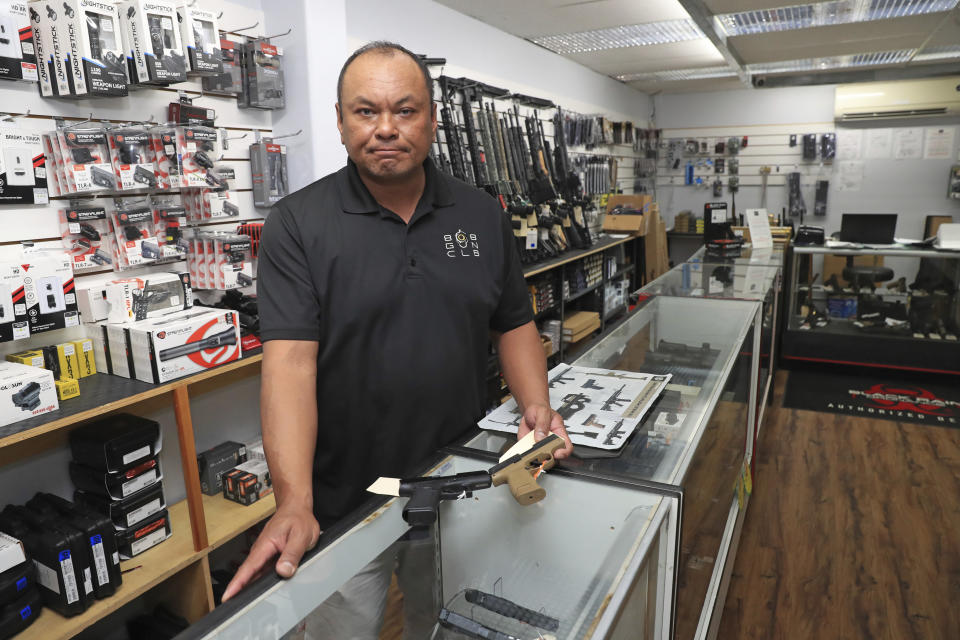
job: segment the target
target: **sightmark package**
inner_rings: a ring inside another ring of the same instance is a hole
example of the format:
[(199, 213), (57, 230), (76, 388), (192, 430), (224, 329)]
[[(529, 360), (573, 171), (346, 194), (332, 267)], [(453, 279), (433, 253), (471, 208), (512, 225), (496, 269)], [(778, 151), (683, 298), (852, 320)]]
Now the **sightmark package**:
[(12, 127), (2, 126), (0, 130), (0, 205), (9, 204), (48, 204), (47, 173), (45, 162), (43, 144), (41, 134), (24, 132)]
[(285, 107), (285, 89), (282, 59), (283, 54), (282, 49), (264, 40), (254, 40), (243, 45), (244, 91), (238, 98), (238, 106), (265, 109), (281, 109)]
[(180, 187), (210, 187), (207, 175), (210, 172), (214, 172), (214, 164), (221, 157), (221, 152), (218, 133), (216, 129), (198, 126), (177, 127), (177, 150), (181, 176)]
[(161, 255), (153, 223), (153, 211), (147, 198), (117, 200), (111, 218), (118, 248), (119, 257), (118, 268), (123, 269), (155, 262)]
[(54, 381), (58, 399), (61, 401), (80, 396), (79, 384), (76, 379), (70, 378), (64, 376)]
[(168, 84), (186, 81), (186, 65), (176, 9), (173, 3), (160, 0), (132, 0), (118, 4), (131, 82), (142, 84)]
[(250, 145), (250, 156), (254, 198), (255, 206), (269, 208), (289, 193), (287, 174), (287, 161), (286, 146), (275, 144), (268, 139)]
[(62, 18), (70, 49), (68, 76), (71, 92), (75, 96), (127, 96), (128, 80), (116, 4), (102, 0), (60, 0), (58, 10), (62, 10)]
[(116, 250), (106, 208), (93, 200), (71, 202), (68, 207), (59, 210), (60, 228), (63, 245), (70, 255), (74, 272), (78, 273), (98, 269), (111, 268)]
[(56, 410), (60, 407), (57, 399), (53, 373), (49, 370), (3, 360), (0, 364), (0, 426), (9, 424)]
[(151, 134), (155, 161), (154, 169), (157, 182), (156, 187), (160, 189), (171, 189), (180, 186), (180, 173), (176, 147), (176, 129), (169, 127), (159, 127), (151, 130)]
[(115, 189), (117, 180), (112, 168), (106, 132), (100, 127), (68, 127), (58, 130), (58, 138), (63, 159), (67, 191), (71, 193), (85, 192)]
[(158, 184), (155, 169), (153, 142), (151, 135), (145, 128), (134, 127), (109, 130), (108, 135), (112, 165), (117, 179), (117, 189), (122, 190), (152, 188), (157, 188)]
[(32, 31), (26, 1), (0, 0), (0, 79), (22, 80), (36, 82), (38, 78), (37, 69), (37, 59), (32, 37)]
[(38, 71), (41, 94), (45, 96), (57, 96), (70, 97), (70, 92), (66, 59), (69, 49), (65, 27), (61, 25), (59, 20), (63, 8), (59, 12), (56, 3), (45, 0), (31, 0), (28, 5), (28, 11), (32, 22), (34, 42), (38, 55), (38, 65), (45, 68)]
[(106, 516), (111, 520), (115, 529), (125, 529), (137, 525), (150, 517), (163, 511), (166, 506), (163, 495), (162, 484), (158, 483), (121, 500), (112, 500), (107, 497), (80, 490), (75, 491), (74, 498), (77, 503)]
[(86, 322), (95, 322), (104, 321), (115, 324), (129, 323), (150, 318), (156, 318), (188, 309), (194, 304), (190, 276), (186, 273), (152, 273), (148, 277), (115, 280), (81, 288), (78, 292), (78, 305)]
[(179, 197), (173, 196), (152, 196), (150, 200), (153, 208), (154, 224), (157, 234), (157, 240), (161, 254), (161, 260), (174, 260), (183, 259), (186, 255), (189, 245), (183, 234), (186, 223), (186, 210)]
[(219, 31), (217, 23), (217, 17), (214, 12), (198, 8), (194, 2), (182, 3), (177, 9), (181, 32), (181, 37), (187, 56), (189, 67), (188, 72), (193, 75), (201, 75), (210, 76), (220, 74), (222, 70), (222, 58), (219, 43)]
[(222, 475), (247, 460), (246, 446), (241, 443), (228, 441), (197, 454), (197, 460), (201, 486), (201, 490), (208, 495), (218, 495), (222, 489)]
[(116, 536), (119, 553), (122, 559), (129, 559), (153, 547), (167, 539), (171, 534), (171, 526), (167, 510), (163, 510), (155, 516), (151, 516), (148, 520), (133, 527), (117, 532)]
[(243, 74), (239, 52), (240, 43), (221, 37), (220, 46), (222, 61), (222, 71), (216, 75), (202, 78), (202, 87), (205, 92), (221, 95), (235, 96), (241, 93), (243, 89)]
[(129, 325), (127, 330), (135, 378), (146, 382), (162, 383), (211, 368), (240, 358), (239, 322), (235, 311), (194, 307), (193, 309), (155, 320), (148, 320)]
[[(65, 252), (52, 255), (24, 254), (18, 262), (0, 262), (0, 303), (4, 310), (0, 320), (0, 342), (26, 338), (32, 335), (56, 329), (77, 326), (79, 322), (70, 256)], [(11, 306), (13, 312), (12, 319), (5, 318)]]
[(77, 488), (116, 500), (126, 498), (148, 487), (161, 482), (162, 478), (158, 458), (154, 457), (121, 471), (104, 471), (86, 466), (75, 461), (71, 461), (69, 470), (71, 479)]

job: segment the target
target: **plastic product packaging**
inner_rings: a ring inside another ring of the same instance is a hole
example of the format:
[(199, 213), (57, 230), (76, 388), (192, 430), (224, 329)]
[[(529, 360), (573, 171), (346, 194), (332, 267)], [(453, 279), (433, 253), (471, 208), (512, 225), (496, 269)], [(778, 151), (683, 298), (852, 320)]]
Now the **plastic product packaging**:
[(96, 200), (72, 201), (66, 208), (59, 209), (60, 230), (64, 248), (68, 251), (71, 257), (73, 271), (77, 273), (108, 268), (112, 268), (116, 248), (112, 228), (109, 222), (107, 209)]
[(130, 0), (118, 4), (124, 45), (131, 82), (138, 84), (158, 84), (163, 85), (185, 81), (187, 68), (175, 4), (161, 0)]
[(153, 221), (153, 211), (147, 198), (116, 199), (111, 219), (118, 249), (117, 268), (122, 270), (128, 268), (156, 262), (161, 256)]
[(67, 193), (75, 193), (112, 190), (117, 189), (117, 179), (112, 167), (106, 133), (102, 127), (82, 126), (68, 126), (57, 131), (65, 174)]
[(0, 0), (0, 79), (20, 80), (36, 82), (38, 78), (36, 51), (32, 39), (31, 23), (26, 2), (14, 0)]
[[(222, 154), (217, 130), (209, 127), (197, 126), (178, 127), (176, 137), (178, 158), (180, 169), (180, 186), (202, 188), (211, 186), (211, 182), (208, 178), (208, 173), (214, 172), (214, 165)], [(219, 183), (219, 179), (214, 181), (215, 185)]]
[(155, 173), (158, 189), (171, 189), (180, 186), (180, 172), (176, 146), (176, 129), (171, 127), (154, 127), (151, 131), (155, 163)]
[(222, 59), (220, 46), (219, 31), (216, 13), (199, 7), (193, 2), (184, 2), (179, 5), (177, 10), (181, 31), (181, 36), (188, 63), (188, 72), (192, 75), (215, 76), (222, 72)]
[(189, 245), (184, 236), (186, 221), (186, 210), (179, 197), (173, 196), (152, 196), (150, 199), (153, 210), (153, 219), (162, 261), (183, 259), (186, 255)]
[(142, 127), (125, 127), (116, 129), (111, 129), (108, 133), (112, 165), (117, 179), (117, 186), (118, 190), (154, 188), (158, 187), (154, 157), (153, 139), (147, 129)]
[(41, 134), (26, 132), (11, 125), (1, 125), (0, 130), (0, 205), (11, 204), (48, 204), (48, 184), (43, 142)]
[(273, 143), (270, 139), (266, 139), (250, 146), (250, 156), (254, 198), (255, 207), (268, 208), (290, 193), (287, 176), (287, 159), (286, 146)]
[(240, 108), (279, 109), (285, 108), (285, 84), (283, 66), (283, 50), (265, 40), (255, 40), (242, 45), (242, 59), (245, 72), (243, 76), (243, 93), (237, 98)]
[(243, 72), (241, 64), (239, 49), (242, 45), (237, 42), (221, 37), (220, 46), (222, 61), (222, 69), (219, 74), (202, 78), (202, 85), (205, 92), (221, 95), (235, 96), (241, 93), (243, 89)]

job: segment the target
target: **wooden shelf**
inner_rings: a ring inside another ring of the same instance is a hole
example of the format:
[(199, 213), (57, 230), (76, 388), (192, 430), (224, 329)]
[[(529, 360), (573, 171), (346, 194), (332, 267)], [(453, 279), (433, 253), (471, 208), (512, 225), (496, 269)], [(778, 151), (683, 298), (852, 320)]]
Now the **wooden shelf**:
[(164, 384), (157, 385), (112, 375), (99, 373), (79, 381), (81, 395), (77, 398), (61, 401), (59, 410), (0, 427), (0, 448), (4, 447), (60, 429), (82, 421), (98, 417), (108, 413), (210, 378), (241, 368), (255, 365), (262, 360), (262, 354), (258, 351), (239, 360)]
[(121, 562), (121, 570), (128, 570), (141, 564), (140, 568), (123, 575), (123, 583), (114, 595), (102, 600), (95, 600), (83, 614), (66, 619), (49, 608), (44, 608), (35, 622), (26, 630), (17, 636), (17, 640), (67, 640), (141, 595), (205, 555), (205, 551), (198, 552), (193, 549), (190, 522), (186, 500), (167, 507), (173, 533), (168, 539), (149, 550), (129, 560)]
[(208, 551), (220, 546), (242, 532), (271, 516), (276, 510), (275, 495), (270, 495), (250, 505), (242, 505), (228, 500), (221, 495), (203, 495), (203, 504), (209, 544)]
[(540, 263), (529, 266), (524, 272), (524, 277), (527, 278), (550, 270), (560, 266), (624, 243), (641, 236), (630, 235), (624, 238), (604, 238), (597, 241), (594, 245), (587, 249), (568, 251), (556, 258)]

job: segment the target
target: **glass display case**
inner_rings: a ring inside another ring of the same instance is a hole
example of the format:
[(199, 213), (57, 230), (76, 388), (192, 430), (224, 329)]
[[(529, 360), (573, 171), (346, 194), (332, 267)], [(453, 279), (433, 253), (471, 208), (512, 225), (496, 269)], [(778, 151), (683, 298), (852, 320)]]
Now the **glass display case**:
[(787, 318), (782, 343), (782, 357), (787, 359), (872, 366), (960, 374), (960, 252), (897, 247), (845, 249), (816, 246), (802, 246), (792, 248)]
[[(177, 637), (183, 639), (229, 640), (313, 637), (326, 619), (335, 627), (319, 637), (352, 637), (347, 630), (335, 628), (346, 619), (339, 593), (351, 590), (373, 607), (392, 600), (404, 613), (387, 616), (379, 638), (450, 638), (484, 637), (535, 640), (549, 634), (559, 639), (668, 639), (676, 554), (676, 501), (639, 488), (551, 471), (537, 479), (548, 495), (536, 504), (521, 506), (505, 487), (492, 487), (461, 499), (440, 503), (438, 522), (428, 528), (409, 528), (400, 515), (407, 498), (375, 502), (323, 534), (317, 548), (308, 553), (293, 579), (280, 580), (271, 572)], [(485, 470), (492, 466), (486, 461), (452, 454), (430, 464), (428, 475), (447, 475)], [(400, 554), (396, 585), (388, 590), (395, 554)], [(481, 627), (504, 635), (469, 635)], [(369, 586), (380, 573), (384, 576), (380, 590)]]
[(748, 264), (785, 267), (787, 252), (783, 245), (775, 245), (769, 248), (757, 248), (750, 246), (744, 247), (737, 257), (719, 258), (713, 255), (707, 255), (705, 246), (698, 249), (686, 262), (702, 262), (717, 263), (721, 262), (737, 264)]
[[(736, 543), (737, 524), (742, 521), (745, 497), (735, 495), (735, 489), (748, 471), (757, 393), (756, 381), (759, 370), (759, 332), (755, 330), (761, 320), (761, 304), (755, 301), (692, 298), (657, 295), (644, 299), (626, 321), (572, 364), (581, 366), (630, 371), (672, 374), (671, 383), (621, 450), (613, 453), (582, 447), (576, 447), (573, 458), (560, 462), (558, 466), (575, 474), (620, 481), (646, 487), (680, 500), (680, 549), (675, 610), (675, 638), (690, 640), (720, 620), (713, 613), (724, 604), (723, 576), (733, 568), (728, 552)], [(463, 442), (464, 451), (485, 452), (492, 459), (511, 443), (512, 435), (481, 430)], [(747, 343), (747, 335), (756, 336), (753, 346)]]

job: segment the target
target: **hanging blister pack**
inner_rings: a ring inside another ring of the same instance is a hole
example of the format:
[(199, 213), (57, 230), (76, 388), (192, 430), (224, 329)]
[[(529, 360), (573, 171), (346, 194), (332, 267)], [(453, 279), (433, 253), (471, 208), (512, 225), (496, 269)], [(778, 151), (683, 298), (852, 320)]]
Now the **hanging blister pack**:
[(246, 107), (264, 109), (281, 109), (285, 107), (285, 86), (283, 66), (283, 53), (281, 48), (271, 44), (265, 40), (254, 40), (243, 45), (242, 56), (244, 70), (243, 79), (243, 92), (238, 98), (238, 105), (242, 108)]
[(187, 66), (180, 31), (177, 24), (177, 12), (174, 3), (161, 0), (129, 0), (118, 5), (121, 21), (123, 39), (131, 82), (138, 84), (168, 84), (186, 81)]
[(202, 78), (202, 87), (205, 92), (221, 95), (236, 96), (243, 91), (243, 70), (241, 64), (241, 58), (239, 49), (242, 45), (234, 41), (220, 37), (220, 46), (222, 61), (222, 69), (219, 74)]
[(44, 204), (48, 203), (47, 174), (43, 142), (41, 134), (27, 132), (3, 125), (0, 129), (0, 205), (9, 204)]
[(50, 197), (55, 197), (66, 194), (68, 190), (65, 185), (66, 181), (64, 171), (62, 155), (60, 151), (59, 141), (55, 132), (41, 135), (45, 157), (45, 164), (48, 186), (48, 192)]
[(216, 76), (222, 72), (222, 61), (216, 13), (197, 7), (194, 2), (180, 4), (177, 10), (181, 31), (181, 37), (189, 66), (187, 71), (192, 75)]
[(60, 228), (63, 246), (70, 254), (74, 272), (79, 273), (97, 269), (112, 268), (116, 251), (112, 229), (108, 219), (107, 209), (93, 200), (71, 202), (69, 206), (59, 211)]
[(150, 133), (143, 127), (125, 127), (110, 130), (108, 134), (112, 163), (117, 180), (118, 190), (157, 188), (158, 184), (155, 168), (153, 143)]
[(176, 146), (176, 129), (171, 127), (158, 127), (151, 130), (151, 134), (155, 166), (154, 171), (158, 189), (172, 189), (180, 186), (180, 168)]
[(63, 158), (67, 186), (70, 193), (77, 193), (115, 189), (117, 181), (110, 160), (109, 148), (105, 131), (99, 127), (69, 127), (58, 130), (58, 137)]
[(0, 0), (0, 79), (22, 80), (36, 82), (38, 78), (37, 58), (32, 38), (31, 24), (26, 1)]
[(177, 153), (180, 170), (180, 187), (207, 187), (211, 184), (207, 173), (214, 172), (214, 163), (220, 159), (221, 151), (218, 132), (213, 128), (198, 126), (177, 127), (176, 132)]
[(287, 159), (286, 146), (273, 143), (269, 138), (250, 145), (250, 157), (254, 199), (255, 206), (265, 208), (270, 207), (288, 194), (289, 190), (287, 175)]
[(216, 263), (215, 276), (215, 288), (221, 290), (235, 289), (253, 285), (252, 244), (248, 236), (235, 234), (215, 238)]
[(119, 258), (117, 266), (120, 270), (154, 262), (162, 256), (153, 223), (153, 211), (147, 198), (137, 199), (119, 199), (115, 201), (116, 208), (112, 212), (111, 219), (118, 249)]
[(160, 249), (160, 260), (176, 260), (185, 258), (189, 245), (184, 235), (186, 223), (186, 212), (183, 203), (175, 196), (152, 196), (150, 200), (153, 211), (153, 218), (157, 241)]

